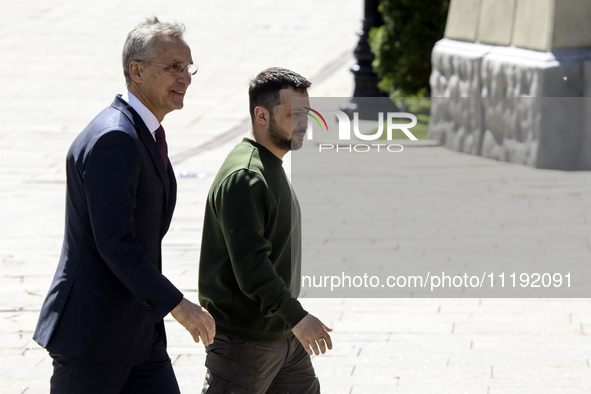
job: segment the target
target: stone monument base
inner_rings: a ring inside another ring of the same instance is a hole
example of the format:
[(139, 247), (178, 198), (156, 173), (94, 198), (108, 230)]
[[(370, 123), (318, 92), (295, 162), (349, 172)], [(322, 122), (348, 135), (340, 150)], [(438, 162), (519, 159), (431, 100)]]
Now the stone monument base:
[(587, 117), (591, 116), (588, 86), (591, 79), (591, 50), (557, 50), (550, 52), (543, 52), (509, 46), (498, 46), (452, 40), (444, 38), (435, 45), (432, 55), (433, 69), (430, 80), (432, 96), (431, 118), (429, 128), (429, 138), (434, 139), (451, 149), (498, 160), (517, 163), (539, 168), (567, 170), (591, 170), (591, 123)]

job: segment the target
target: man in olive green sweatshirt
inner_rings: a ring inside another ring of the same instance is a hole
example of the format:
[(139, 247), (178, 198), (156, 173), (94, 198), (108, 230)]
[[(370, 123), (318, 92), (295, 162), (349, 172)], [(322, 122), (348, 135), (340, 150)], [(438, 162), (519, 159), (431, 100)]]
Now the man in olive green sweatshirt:
[(216, 323), (216, 334), (213, 344), (207, 346), (206, 366), (207, 370), (203, 393), (320, 393), (320, 386), (312, 365), (310, 355), (323, 353), (333, 347), (329, 333), (332, 329), (304, 310), (298, 300), (301, 253), (301, 228), (298, 201), (282, 166), (282, 159), (289, 151), (299, 149), (302, 145), (307, 126), (306, 112), (291, 110), (291, 98), (308, 98), (309, 81), (295, 72), (280, 68), (271, 68), (262, 72), (251, 81), (249, 91), (252, 138), (245, 138), (228, 155), (211, 186), (206, 205), (199, 272), (199, 297), (201, 305), (209, 311)]

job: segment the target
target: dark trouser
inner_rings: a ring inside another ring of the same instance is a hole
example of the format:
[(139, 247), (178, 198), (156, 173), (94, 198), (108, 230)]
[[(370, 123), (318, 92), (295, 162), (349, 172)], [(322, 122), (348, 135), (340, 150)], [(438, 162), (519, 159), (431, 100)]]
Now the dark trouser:
[(50, 352), (53, 362), (54, 371), (51, 381), (51, 394), (179, 394), (180, 392), (165, 345), (162, 335), (156, 330), (155, 340), (150, 357), (145, 364), (134, 366), (107, 364), (93, 362), (62, 354)]
[(293, 336), (287, 340), (271, 344), (250, 342), (217, 333), (213, 343), (207, 347), (206, 365), (207, 371), (202, 394), (235, 393), (267, 393), (316, 394), (320, 393), (320, 386), (309, 356), (297, 338)]

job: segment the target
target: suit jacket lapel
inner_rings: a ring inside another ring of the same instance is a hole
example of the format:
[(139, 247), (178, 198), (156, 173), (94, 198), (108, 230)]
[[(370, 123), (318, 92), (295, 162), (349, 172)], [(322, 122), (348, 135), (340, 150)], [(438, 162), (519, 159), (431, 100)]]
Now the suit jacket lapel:
[(172, 217), (176, 203), (177, 185), (173, 170), (172, 165), (169, 160), (168, 171), (169, 187), (165, 189), (168, 191), (167, 198), (167, 216), (165, 221), (166, 225), (163, 231), (162, 236), (167, 232), (172, 219)]
[[(136, 129), (138, 135), (148, 150), (157, 169), (160, 178), (164, 186), (165, 194), (165, 199), (167, 206), (170, 205), (170, 182), (169, 175), (163, 161), (155, 141), (142, 119), (133, 109), (133, 108), (118, 95), (112, 104), (113, 107), (121, 111), (129, 118)], [(172, 172), (172, 168), (169, 163), (168, 169)]]

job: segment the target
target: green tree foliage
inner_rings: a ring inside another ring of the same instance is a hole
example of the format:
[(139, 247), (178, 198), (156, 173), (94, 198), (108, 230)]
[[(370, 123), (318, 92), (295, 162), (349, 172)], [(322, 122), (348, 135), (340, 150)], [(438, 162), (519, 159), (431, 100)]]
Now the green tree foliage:
[(375, 57), (373, 68), (381, 79), (378, 87), (392, 97), (397, 96), (401, 97), (418, 96), (424, 97), (430, 95), (429, 78), (431, 71), (431, 52), (435, 43), (443, 37), (450, 0), (381, 0), (379, 7), (384, 23), (381, 27), (371, 29), (369, 36), (369, 42)]

